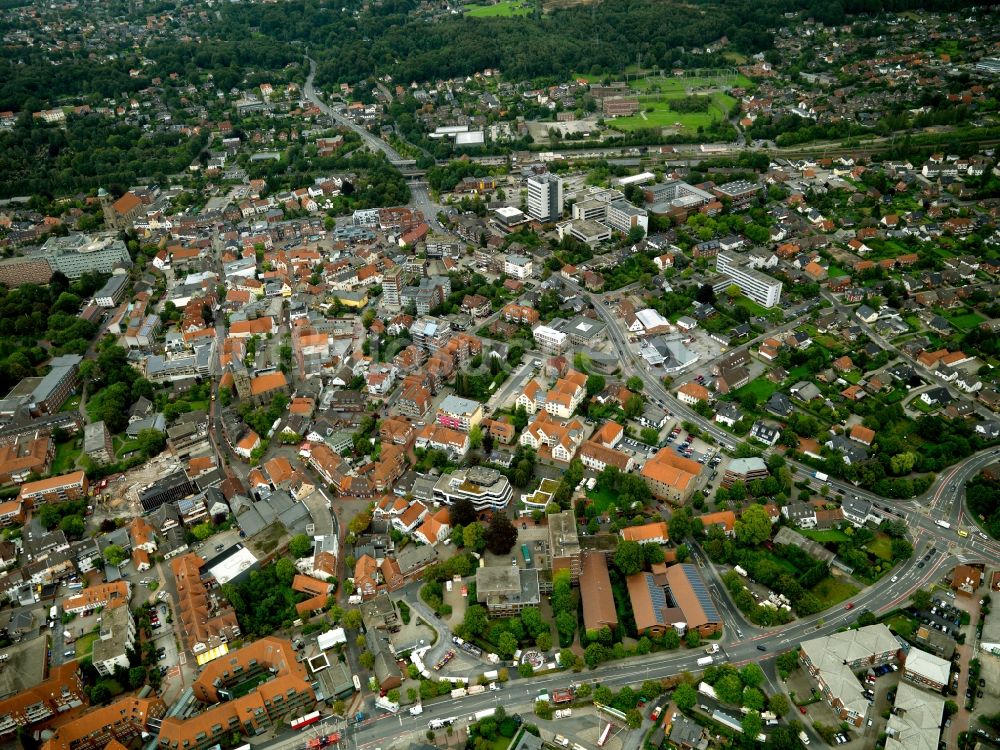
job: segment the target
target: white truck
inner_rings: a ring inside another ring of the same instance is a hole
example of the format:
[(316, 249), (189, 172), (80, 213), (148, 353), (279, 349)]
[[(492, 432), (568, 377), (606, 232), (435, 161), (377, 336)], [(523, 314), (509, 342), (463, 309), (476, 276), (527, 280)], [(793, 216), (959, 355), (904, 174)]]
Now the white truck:
[(705, 654), (714, 654), (719, 652), (720, 648), (717, 643), (711, 643), (705, 650)]
[(491, 681), (495, 681), (499, 679), (498, 670), (490, 670), (484, 672), (483, 675), (484, 679)]
[(451, 691), (451, 697), (454, 699), (461, 698), (466, 696), (468, 692), (466, 688), (462, 687), (460, 688), (456, 688)]
[(713, 664), (713, 657), (709, 656), (698, 658), (697, 663), (698, 666), (707, 666)]
[(810, 740), (808, 736), (804, 731), (800, 731), (798, 735), (799, 739), (803, 745), (810, 745)]
[(486, 692), (486, 685), (472, 685), (467, 690), (467, 695), (477, 695)]
[(384, 696), (378, 696), (375, 701), (376, 706), (394, 714), (399, 711), (400, 705), (390, 700)]
[(417, 704), (409, 708), (410, 715), (415, 716), (420, 715), (423, 711), (422, 704)]

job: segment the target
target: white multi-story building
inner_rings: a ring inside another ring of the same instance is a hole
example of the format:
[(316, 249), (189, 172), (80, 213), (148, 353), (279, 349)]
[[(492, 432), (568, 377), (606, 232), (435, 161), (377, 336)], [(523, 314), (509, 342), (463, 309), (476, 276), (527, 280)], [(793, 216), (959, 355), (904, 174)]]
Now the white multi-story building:
[(636, 227), (641, 227), (644, 232), (648, 231), (648, 215), (646, 210), (638, 207), (625, 200), (618, 200), (607, 204), (606, 222), (611, 228), (626, 234)]
[(489, 509), (500, 510), (506, 507), (512, 496), (512, 490), (509, 481), (498, 470), (481, 467), (474, 467), (467, 469), (461, 469), (442, 476), (435, 484), (433, 494), (435, 499), (449, 506), (460, 499), (470, 500), (477, 511)]
[(714, 290), (717, 294), (724, 292), (731, 283), (737, 285), (743, 294), (753, 301), (764, 307), (769, 308), (776, 306), (780, 301), (783, 283), (749, 267), (746, 261), (739, 256), (725, 252), (719, 252), (717, 258), (717, 271), (726, 277), (712, 285)]
[(563, 183), (561, 178), (551, 173), (540, 174), (527, 179), (527, 201), (528, 215), (532, 218), (544, 222), (555, 221), (562, 215), (563, 207)]
[(568, 343), (568, 335), (563, 332), (545, 325), (538, 325), (532, 331), (536, 343), (543, 352), (550, 354), (561, 354), (566, 350)]
[(127, 602), (116, 607), (103, 610), (101, 614), (99, 637), (93, 644), (92, 662), (98, 673), (104, 676), (111, 676), (117, 667), (129, 668), (128, 651), (134, 648), (136, 631), (137, 630)]
[(504, 272), (506, 275), (519, 280), (523, 280), (530, 277), (533, 271), (533, 264), (531, 259), (527, 257), (519, 255), (509, 255), (505, 257), (504, 266)]

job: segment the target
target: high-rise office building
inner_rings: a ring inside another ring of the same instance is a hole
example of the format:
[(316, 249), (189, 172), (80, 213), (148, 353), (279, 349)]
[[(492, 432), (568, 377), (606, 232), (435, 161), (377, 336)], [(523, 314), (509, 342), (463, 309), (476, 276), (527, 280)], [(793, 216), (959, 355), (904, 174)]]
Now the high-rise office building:
[(561, 217), (563, 209), (563, 183), (561, 178), (551, 173), (546, 173), (530, 177), (527, 182), (528, 194), (527, 199), (528, 215), (534, 219), (545, 222), (556, 221)]

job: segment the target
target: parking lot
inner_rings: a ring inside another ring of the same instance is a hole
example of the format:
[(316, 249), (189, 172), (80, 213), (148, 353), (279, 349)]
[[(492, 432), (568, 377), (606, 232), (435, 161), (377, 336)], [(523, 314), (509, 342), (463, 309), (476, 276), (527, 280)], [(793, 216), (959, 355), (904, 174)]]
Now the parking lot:
[(913, 610), (913, 614), (921, 623), (930, 627), (953, 638), (957, 637), (961, 630), (961, 612), (950, 599), (933, 599), (931, 610)]

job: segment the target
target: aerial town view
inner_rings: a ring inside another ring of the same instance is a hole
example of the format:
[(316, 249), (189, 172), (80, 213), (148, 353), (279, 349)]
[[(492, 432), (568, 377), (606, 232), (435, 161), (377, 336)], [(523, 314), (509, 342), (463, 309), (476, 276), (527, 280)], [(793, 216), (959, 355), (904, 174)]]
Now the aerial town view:
[(234, 0), (0, 0), (0, 750), (814, 750), (1000, 750), (1000, 503), (1000, 7), (952, 0)]

